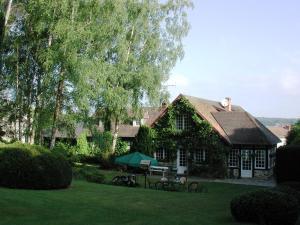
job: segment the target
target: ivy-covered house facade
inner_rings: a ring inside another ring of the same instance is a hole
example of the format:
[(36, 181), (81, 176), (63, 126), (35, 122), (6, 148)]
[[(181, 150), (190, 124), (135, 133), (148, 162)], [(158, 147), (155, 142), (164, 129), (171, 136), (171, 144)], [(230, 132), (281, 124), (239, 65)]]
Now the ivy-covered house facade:
[(273, 161), (273, 157), (277, 143), (281, 141), (262, 124), (240, 106), (232, 105), (230, 97), (222, 103), (184, 95), (179, 95), (170, 105), (160, 112), (160, 115), (152, 122), (151, 126), (156, 132), (156, 137), (155, 141), (156, 149), (154, 156), (163, 164), (173, 165), (179, 175), (186, 173), (216, 177), (222, 177), (227, 176), (241, 178), (264, 177), (272, 175)]

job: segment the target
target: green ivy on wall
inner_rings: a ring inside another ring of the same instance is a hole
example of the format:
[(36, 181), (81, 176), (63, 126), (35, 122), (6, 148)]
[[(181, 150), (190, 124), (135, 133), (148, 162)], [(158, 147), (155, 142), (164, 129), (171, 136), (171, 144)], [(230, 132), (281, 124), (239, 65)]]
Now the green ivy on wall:
[[(155, 144), (157, 149), (164, 148), (168, 153), (168, 160), (173, 162), (176, 158), (178, 147), (182, 146), (186, 150), (189, 152), (189, 165), (192, 165), (191, 161), (194, 152), (200, 149), (206, 149), (206, 162), (200, 166), (193, 166), (189, 168), (190, 172), (195, 172), (199, 175), (202, 175), (214, 177), (225, 177), (227, 172), (226, 167), (226, 156), (229, 150), (228, 146), (224, 143), (208, 122), (200, 118), (195, 109), (186, 98), (182, 97), (168, 107), (167, 111), (164, 116), (157, 121), (153, 128), (156, 132)], [(190, 128), (183, 130), (176, 130), (176, 117), (183, 114), (187, 115), (190, 119)]]

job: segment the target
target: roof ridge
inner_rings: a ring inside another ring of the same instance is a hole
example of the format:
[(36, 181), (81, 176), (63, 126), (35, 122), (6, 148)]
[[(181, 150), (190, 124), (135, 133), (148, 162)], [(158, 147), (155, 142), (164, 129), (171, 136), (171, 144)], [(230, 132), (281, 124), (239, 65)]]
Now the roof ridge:
[[(207, 99), (203, 98), (200, 98), (195, 96), (180, 94), (184, 97), (189, 97), (194, 98), (201, 101), (206, 101), (204, 102), (210, 103), (208, 102), (214, 103), (218, 105), (221, 105), (219, 106), (224, 108), (221, 103), (220, 101)], [(237, 105), (233, 104), (231, 105), (235, 107), (239, 107), (241, 108), (245, 111), (240, 105)]]

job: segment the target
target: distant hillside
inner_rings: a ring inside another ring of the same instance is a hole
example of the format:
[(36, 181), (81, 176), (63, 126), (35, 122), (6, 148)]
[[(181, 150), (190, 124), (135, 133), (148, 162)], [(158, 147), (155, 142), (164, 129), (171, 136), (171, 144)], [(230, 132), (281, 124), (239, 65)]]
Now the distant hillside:
[(299, 119), (300, 121), (299, 117), (298, 119), (296, 118), (271, 118), (261, 117), (257, 117), (258, 120), (266, 126), (279, 126), (291, 124), (291, 125), (295, 124)]

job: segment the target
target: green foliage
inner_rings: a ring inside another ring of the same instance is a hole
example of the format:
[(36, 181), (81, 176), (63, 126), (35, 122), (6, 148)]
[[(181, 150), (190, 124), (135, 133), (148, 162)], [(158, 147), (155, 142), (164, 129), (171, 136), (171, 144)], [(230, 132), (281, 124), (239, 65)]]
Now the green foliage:
[(83, 131), (79, 136), (77, 139), (77, 153), (83, 155), (88, 155), (89, 153), (89, 145), (87, 141), (87, 131)]
[(281, 147), (276, 151), (275, 166), (274, 170), (275, 176), (277, 183), (288, 182), (292, 181), (296, 182), (300, 182), (300, 169), (299, 165), (300, 157), (300, 146), (291, 146), (287, 145)]
[(105, 177), (103, 174), (101, 174), (98, 168), (94, 168), (93, 166), (86, 166), (80, 167), (76, 166), (78, 167), (73, 167), (73, 177), (76, 179), (83, 179), (89, 181), (87, 182), (100, 183), (104, 183)]
[[(271, 190), (276, 191), (284, 193), (290, 196), (295, 198), (297, 200), (298, 204), (298, 210), (300, 210), (300, 191), (295, 188), (292, 187), (288, 184), (290, 183), (283, 183), (276, 187)], [(300, 183), (298, 183), (298, 187), (299, 185)]]
[(141, 152), (147, 155), (153, 155), (153, 153), (155, 149), (154, 143), (155, 135), (155, 130), (147, 126), (141, 126), (134, 140), (131, 150)]
[(80, 161), (80, 157), (77, 154), (77, 148), (76, 146), (72, 146), (68, 144), (61, 142), (57, 142), (55, 146), (51, 151), (52, 152), (56, 154), (59, 154), (66, 158), (71, 164), (75, 162)]
[[(0, 71), (3, 78), (0, 82), (0, 114), (13, 124), (26, 121), (24, 130), (20, 129), (16, 132), (12, 129), (12, 136), (20, 140), (24, 135), (30, 141), (40, 142), (42, 130), (53, 128), (51, 147), (54, 147), (55, 136), (57, 129), (64, 131), (71, 130), (78, 118), (90, 115), (91, 109), (104, 109), (102, 115), (106, 122), (105, 127), (109, 127), (106, 121), (113, 121), (117, 124), (128, 118), (128, 108), (137, 113), (144, 99), (154, 102), (159, 98), (162, 91), (162, 83), (168, 79), (168, 74), (178, 60), (183, 58), (183, 48), (182, 39), (187, 35), (189, 28), (187, 11), (192, 5), (191, 0), (177, 1), (138, 1), (108, 0), (104, 1), (94, 0), (85, 1), (79, 0), (70, 0), (50, 1), (42, 0), (40, 1), (13, 1), (11, 15), (7, 27), (14, 27), (5, 31), (5, 26), (0, 26), (1, 56)], [(10, 90), (12, 95), (2, 94), (5, 90)], [(3, 24), (3, 11), (0, 15), (0, 23)]]
[(58, 154), (52, 153), (42, 147), (18, 144), (14, 146), (7, 146), (1, 147), (0, 156), (0, 185), (2, 186), (14, 188), (37, 189), (52, 189), (67, 188), (70, 184), (72, 180), (72, 176), (71, 167), (64, 157)]
[(287, 137), (287, 145), (300, 145), (300, 121), (299, 121), (294, 125), (293, 124), (292, 128)]
[(253, 192), (236, 197), (231, 201), (231, 212), (233, 216), (237, 221), (242, 222), (255, 222), (260, 224), (277, 225), (294, 225), (297, 220), (299, 212), (298, 211), (298, 203), (296, 199), (292, 196), (281, 192), (275, 191), (262, 190), (260, 191)]
[(129, 149), (128, 143), (125, 141), (121, 141), (123, 140), (119, 139), (118, 138), (115, 152), (115, 156), (120, 156), (125, 154), (128, 153)]
[[(228, 149), (207, 121), (201, 119), (194, 108), (187, 99), (181, 96), (174, 104), (169, 106), (165, 115), (155, 124), (154, 129), (156, 132), (156, 138), (155, 140), (157, 148), (164, 148), (171, 154), (171, 161), (176, 159), (176, 157), (178, 146), (182, 146), (189, 152), (193, 155), (193, 152), (199, 149), (205, 149), (207, 153), (207, 157), (205, 169), (206, 169), (208, 175), (212, 177), (225, 177), (227, 173), (225, 161), (226, 161), (226, 156)], [(176, 116), (182, 115), (184, 114), (191, 119), (190, 129), (180, 130), (176, 130)], [(196, 167), (194, 171), (198, 171)]]
[(93, 142), (95, 145), (95, 151), (98, 151), (100, 155), (104, 155), (108, 156), (111, 152), (112, 146), (113, 137), (111, 133), (112, 132), (106, 131), (102, 132), (94, 131), (93, 138)]

